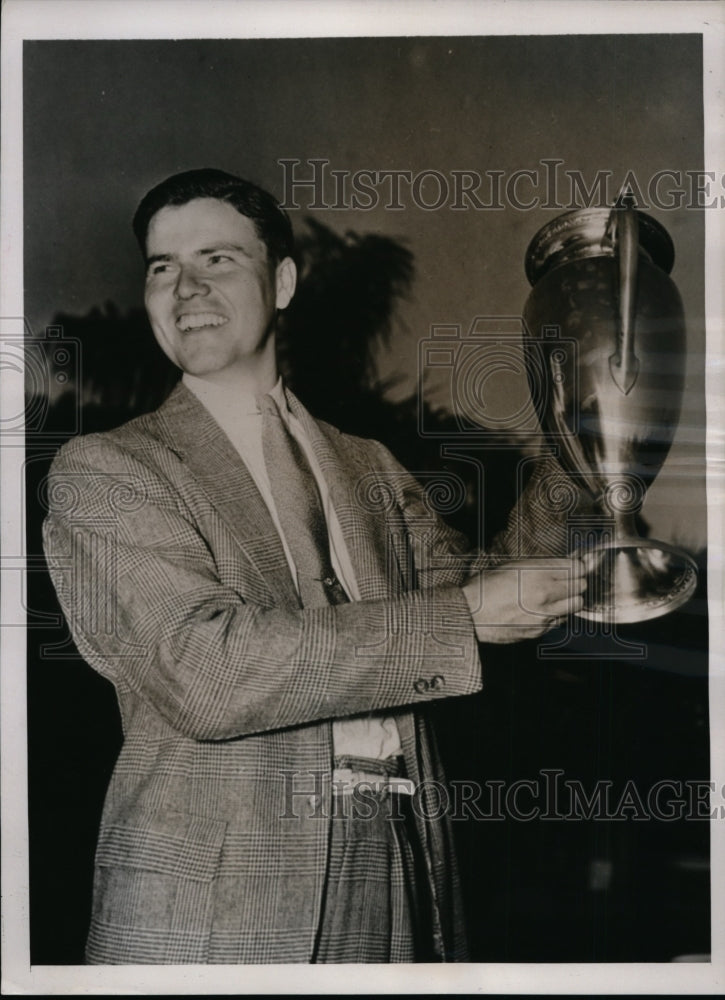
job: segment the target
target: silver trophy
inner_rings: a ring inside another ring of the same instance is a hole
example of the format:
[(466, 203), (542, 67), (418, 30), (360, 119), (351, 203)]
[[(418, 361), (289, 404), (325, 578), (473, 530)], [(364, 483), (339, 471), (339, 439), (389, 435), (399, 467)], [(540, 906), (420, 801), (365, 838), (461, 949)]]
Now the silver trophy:
[(588, 568), (588, 590), (580, 617), (603, 622), (635, 622), (667, 614), (688, 600), (696, 588), (697, 567), (689, 554), (664, 542), (641, 537), (635, 523), (646, 492), (667, 457), (679, 418), (685, 371), (685, 324), (680, 296), (669, 276), (674, 260), (674, 246), (664, 227), (635, 208), (630, 193), (623, 194), (612, 210), (594, 208), (568, 212), (543, 227), (530, 243), (526, 256), (526, 274), (533, 287), (524, 309), (526, 366), (534, 405), (546, 437), (573, 483), (590, 495), (600, 523), (580, 537), (575, 550)]

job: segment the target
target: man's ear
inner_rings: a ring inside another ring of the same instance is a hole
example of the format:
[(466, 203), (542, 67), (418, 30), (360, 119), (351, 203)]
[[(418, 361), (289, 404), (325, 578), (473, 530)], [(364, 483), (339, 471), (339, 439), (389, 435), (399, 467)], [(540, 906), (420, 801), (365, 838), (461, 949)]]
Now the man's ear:
[(286, 257), (277, 265), (276, 272), (276, 308), (279, 310), (285, 309), (293, 297), (295, 291), (297, 279), (297, 269), (292, 257)]

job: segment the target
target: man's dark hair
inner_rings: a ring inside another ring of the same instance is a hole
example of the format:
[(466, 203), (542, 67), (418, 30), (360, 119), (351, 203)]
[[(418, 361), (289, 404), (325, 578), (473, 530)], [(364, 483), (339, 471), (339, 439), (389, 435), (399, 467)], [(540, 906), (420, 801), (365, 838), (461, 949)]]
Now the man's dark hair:
[(163, 208), (169, 206), (180, 206), (198, 198), (212, 198), (229, 203), (243, 216), (249, 218), (253, 222), (258, 236), (266, 246), (268, 257), (273, 264), (278, 264), (284, 257), (293, 255), (294, 243), (290, 219), (272, 195), (251, 182), (214, 168), (202, 168), (184, 172), (171, 176), (150, 190), (140, 202), (133, 219), (133, 230), (145, 258), (146, 254), (146, 241), (149, 225), (154, 215)]

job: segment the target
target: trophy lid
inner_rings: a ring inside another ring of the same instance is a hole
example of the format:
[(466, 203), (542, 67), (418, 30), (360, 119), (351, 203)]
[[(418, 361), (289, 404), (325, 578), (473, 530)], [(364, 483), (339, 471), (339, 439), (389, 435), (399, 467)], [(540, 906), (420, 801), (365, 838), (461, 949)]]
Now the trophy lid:
[[(558, 216), (539, 230), (529, 244), (525, 258), (525, 268), (528, 281), (533, 285), (549, 270), (571, 260), (587, 257), (616, 256), (616, 245), (612, 238), (611, 217), (616, 210), (604, 207), (574, 210)], [(665, 228), (643, 212), (638, 211), (640, 253), (669, 275), (674, 263), (674, 246)]]

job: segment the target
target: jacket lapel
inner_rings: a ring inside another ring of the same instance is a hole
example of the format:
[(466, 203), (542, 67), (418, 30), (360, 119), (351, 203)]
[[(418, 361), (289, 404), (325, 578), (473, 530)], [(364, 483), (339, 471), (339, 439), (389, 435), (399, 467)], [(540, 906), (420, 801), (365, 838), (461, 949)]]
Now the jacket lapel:
[[(265, 503), (244, 463), (225, 433), (194, 394), (180, 382), (154, 415), (158, 434), (184, 461), (237, 541), (264, 584), (270, 602), (299, 607), (299, 601), (279, 536)], [(362, 600), (369, 600), (400, 595), (400, 574), (385, 516), (385, 497), (374, 488), (377, 478), (364, 449), (331, 425), (315, 420), (290, 390), (285, 389), (291, 412), (302, 424), (311, 443), (328, 487), (355, 573)]]
[(276, 604), (299, 607), (299, 601), (280, 539), (266, 504), (245, 464), (227, 436), (200, 401), (180, 382), (155, 414), (157, 430), (168, 446), (181, 457), (235, 538), (251, 566), (255, 569), (270, 606)]

